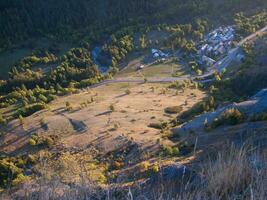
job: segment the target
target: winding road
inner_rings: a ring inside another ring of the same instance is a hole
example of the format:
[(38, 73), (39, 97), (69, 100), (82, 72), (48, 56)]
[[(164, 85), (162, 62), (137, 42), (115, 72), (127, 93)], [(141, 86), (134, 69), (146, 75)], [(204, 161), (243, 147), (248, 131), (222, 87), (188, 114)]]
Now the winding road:
[[(209, 68), (205, 74), (198, 76), (193, 76), (189, 75), (180, 77), (158, 77), (146, 78), (146, 82), (149, 83), (165, 83), (179, 81), (185, 80), (189, 80), (201, 82), (205, 82), (210, 81), (205, 79), (207, 79), (217, 72), (222, 72), (223, 69), (227, 68), (230, 64), (232, 62), (236, 60), (238, 60), (238, 56), (241, 52), (241, 48), (240, 47), (245, 43), (253, 40), (263, 33), (267, 32), (267, 26), (265, 26), (265, 27), (243, 39), (237, 44), (235, 48), (231, 49), (225, 57), (218, 61), (210, 68)], [(145, 82), (144, 78), (114, 78), (116, 79), (105, 80), (99, 83), (95, 84), (89, 87), (93, 88), (113, 83), (143, 83)]]

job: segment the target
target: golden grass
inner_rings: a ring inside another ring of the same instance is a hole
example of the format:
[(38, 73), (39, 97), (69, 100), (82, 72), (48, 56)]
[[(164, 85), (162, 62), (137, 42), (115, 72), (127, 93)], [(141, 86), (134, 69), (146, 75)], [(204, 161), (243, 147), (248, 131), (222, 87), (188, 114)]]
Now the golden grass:
[(157, 188), (143, 189), (139, 187), (127, 188), (121, 186), (99, 187), (83, 175), (80, 182), (72, 185), (65, 185), (58, 179), (53, 179), (48, 182), (41, 179), (36, 185), (27, 183), (23, 188), (24, 193), (13, 193), (15, 194), (5, 196), (5, 199), (17, 197), (17, 199), (27, 199), (31, 200), (38, 199), (60, 199), (64, 200), (75, 199), (111, 199), (109, 200), (126, 199), (171, 200), (226, 200), (230, 199), (255, 200), (264, 200), (267, 196), (266, 186), (267, 182), (266, 163), (266, 155), (247, 147), (237, 148), (233, 145), (227, 147), (216, 155), (214, 159), (203, 160), (201, 164), (202, 168), (199, 173), (197, 180), (181, 186), (179, 188), (170, 184), (158, 188), (158, 183)]

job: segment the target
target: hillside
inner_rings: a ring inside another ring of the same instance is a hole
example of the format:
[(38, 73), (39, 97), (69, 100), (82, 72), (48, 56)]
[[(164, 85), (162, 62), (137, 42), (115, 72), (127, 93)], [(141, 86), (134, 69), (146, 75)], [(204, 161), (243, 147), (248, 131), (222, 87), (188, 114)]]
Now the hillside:
[(47, 36), (51, 38), (75, 41), (85, 38), (91, 42), (98, 41), (119, 28), (126, 26), (140, 24), (177, 23), (188, 23), (199, 17), (209, 19), (214, 22), (228, 22), (229, 18), (231, 22), (231, 16), (242, 11), (247, 12), (251, 14), (259, 9), (267, 8), (266, 1), (262, 0), (251, 1), (247, 0), (218, 0), (215, 2), (211, 0), (198, 1), (192, 0), (188, 1), (182, 0), (157, 0), (153, 1), (145, 0), (134, 0), (127, 2), (120, 0), (111, 0), (107, 2), (104, 0), (95, 1), (91, 0), (69, 0), (65, 1), (59, 0), (55, 2), (51, 0), (47, 1), (37, 0), (32, 0), (24, 2), (17, 0), (1, 1), (0, 22), (1, 26), (0, 35), (1, 40), (0, 43), (1, 49), (5, 48), (9, 46), (33, 37)]
[(6, 200), (21, 199), (67, 200), (74, 199), (98, 200), (102, 199), (161, 200), (224, 200), (228, 199), (263, 200), (267, 198), (266, 182), (267, 178), (267, 78), (267, 5), (265, 0), (250, 1), (246, 0), (169, 0), (97, 1), (85, 0), (49, 1), (17, 1), (0, 2), (0, 23), (4, 28), (0, 30), (0, 66), (5, 66), (0, 68), (0, 199)]

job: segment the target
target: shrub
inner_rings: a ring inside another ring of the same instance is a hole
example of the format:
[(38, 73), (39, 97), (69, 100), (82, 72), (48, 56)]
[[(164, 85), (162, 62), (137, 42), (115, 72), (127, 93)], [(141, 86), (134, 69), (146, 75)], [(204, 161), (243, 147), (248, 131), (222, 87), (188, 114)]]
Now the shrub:
[(67, 101), (65, 104), (67, 108), (71, 106), (70, 102)]
[(173, 155), (173, 151), (172, 147), (168, 146), (163, 146), (163, 150), (165, 153), (165, 154), (169, 155)]
[(43, 96), (45, 95), (40, 94), (38, 97), (39, 99), (45, 103), (49, 102), (48, 101), (47, 97)]
[[(11, 183), (13, 186), (13, 181), (21, 177), (20, 174), (22, 173), (22, 169), (21, 169), (15, 165), (15, 163), (7, 159), (1, 159), (0, 162), (0, 187), (5, 187), (9, 185)], [(19, 181), (15, 181), (14, 184), (15, 184)]]
[(114, 168), (118, 170), (119, 168), (120, 170), (123, 165), (121, 162), (116, 161), (114, 161), (113, 165), (113, 169)]
[(35, 113), (36, 112), (37, 112), (46, 108), (46, 105), (43, 103), (37, 103), (33, 104), (26, 106), (25, 107), (18, 110), (18, 114), (22, 116), (22, 117), (26, 117), (31, 115)]
[(54, 140), (50, 137), (48, 136), (44, 138), (43, 143), (44, 145), (50, 148), (54, 145)]
[(113, 104), (112, 103), (109, 107), (110, 111), (115, 112), (115, 108)]
[(159, 171), (159, 166), (156, 164), (154, 164), (151, 169), (153, 173), (158, 173)]
[(29, 143), (31, 146), (35, 146), (37, 144), (35, 140), (31, 138), (29, 141)]
[(46, 125), (46, 123), (45, 118), (41, 118), (40, 123), (40, 124), (42, 127)]
[(33, 164), (37, 162), (37, 158), (33, 155), (29, 154), (27, 160), (28, 163)]
[(180, 155), (180, 151), (178, 147), (175, 147), (172, 149), (173, 155), (178, 156)]
[(0, 125), (5, 125), (7, 123), (6, 118), (5, 120), (1, 114), (0, 117)]
[(161, 122), (157, 123), (150, 123), (148, 126), (148, 127), (162, 130), (167, 129), (169, 125), (168, 122)]
[(148, 170), (149, 168), (149, 164), (150, 166), (149, 162), (145, 161), (144, 161), (140, 163), (140, 171), (144, 172)]
[(243, 116), (241, 112), (238, 109), (232, 108), (230, 109), (229, 109), (224, 112), (223, 113), (220, 118), (223, 122), (224, 123), (231, 125), (235, 125), (240, 123), (243, 122), (244, 117)]
[(214, 97), (210, 96), (210, 97), (206, 99), (201, 102), (196, 103), (193, 107), (186, 111), (181, 113), (178, 117), (177, 120), (181, 123), (188, 121), (192, 119), (196, 116), (201, 114), (206, 111), (210, 111), (216, 108), (216, 103)]
[(148, 81), (148, 79), (146, 78), (144, 78), (144, 83), (147, 83)]
[(21, 125), (24, 124), (24, 119), (22, 115), (19, 115), (19, 121)]
[(125, 94), (130, 95), (131, 93), (131, 92), (128, 88), (125, 92)]
[(182, 107), (180, 106), (174, 106), (170, 107), (165, 108), (165, 110), (163, 110), (167, 113), (172, 114), (177, 114), (181, 112), (182, 111)]
[(234, 108), (231, 108), (227, 110), (220, 114), (219, 118), (215, 118), (211, 124), (208, 128), (209, 129), (215, 128), (219, 126), (224, 124), (229, 125), (235, 125), (243, 122), (244, 121), (244, 117), (243, 115), (238, 109)]
[(114, 123), (114, 128), (112, 129), (117, 130), (120, 126), (120, 124), (118, 123)]
[(28, 177), (25, 176), (21, 173), (19, 173), (13, 181), (12, 179), (12, 186), (16, 186), (26, 181), (27, 179), (28, 181)]

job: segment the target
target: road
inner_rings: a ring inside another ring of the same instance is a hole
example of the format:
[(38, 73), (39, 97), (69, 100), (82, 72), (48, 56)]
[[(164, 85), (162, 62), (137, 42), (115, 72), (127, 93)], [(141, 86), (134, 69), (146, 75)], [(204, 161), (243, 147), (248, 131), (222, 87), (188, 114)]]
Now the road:
[[(159, 77), (147, 78), (147, 82), (150, 83), (165, 83), (178, 81), (187, 80), (198, 80), (198, 82), (207, 82), (210, 80), (202, 80), (208, 78), (212, 76), (213, 74), (217, 72), (221, 72), (229, 66), (232, 61), (238, 60), (238, 54), (242, 52), (240, 47), (245, 43), (249, 41), (253, 40), (261, 34), (267, 32), (267, 26), (265, 26), (265, 27), (243, 39), (237, 44), (235, 48), (231, 49), (226, 56), (217, 62), (209, 69), (207, 71), (205, 74), (198, 76), (189, 76), (191, 75), (180, 77)], [(145, 82), (144, 78), (114, 78), (116, 79), (106, 80), (96, 84), (92, 85), (91, 88), (93, 88), (108, 84), (115, 83), (143, 83)]]
[[(105, 85), (115, 83), (145, 83), (145, 82), (144, 78), (114, 78), (116, 79), (105, 80), (99, 83), (95, 84), (91, 86), (90, 87), (90, 88), (94, 88)], [(188, 75), (189, 76), (177, 77), (158, 77), (146, 78), (146, 82), (149, 83), (168, 83), (177, 81), (188, 80), (192, 80), (195, 78)]]

